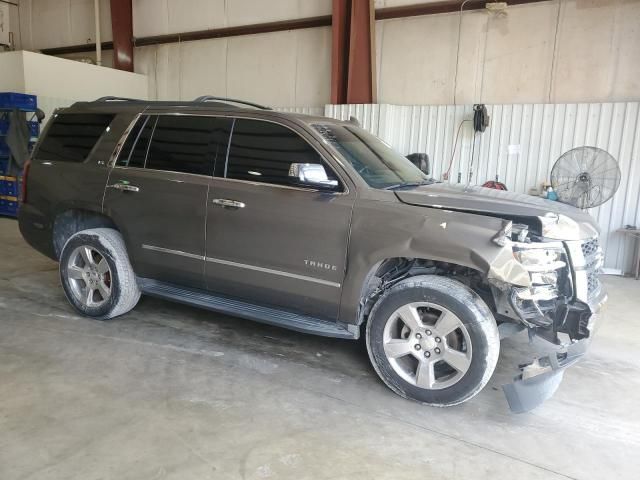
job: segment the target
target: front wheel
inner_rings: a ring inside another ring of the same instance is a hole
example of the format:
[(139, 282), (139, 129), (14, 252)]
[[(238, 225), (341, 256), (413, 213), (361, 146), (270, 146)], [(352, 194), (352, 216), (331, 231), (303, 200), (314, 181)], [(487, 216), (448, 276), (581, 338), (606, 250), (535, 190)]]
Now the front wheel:
[(429, 275), (413, 277), (403, 280), (386, 291), (373, 308), (369, 317), (366, 330), (367, 349), (374, 368), (383, 381), (395, 392), (401, 396), (434, 406), (452, 406), (468, 400), (480, 392), (489, 380), (495, 368), (499, 353), (499, 336), (495, 320), (489, 308), (477, 294), (461, 283), (449, 278)]

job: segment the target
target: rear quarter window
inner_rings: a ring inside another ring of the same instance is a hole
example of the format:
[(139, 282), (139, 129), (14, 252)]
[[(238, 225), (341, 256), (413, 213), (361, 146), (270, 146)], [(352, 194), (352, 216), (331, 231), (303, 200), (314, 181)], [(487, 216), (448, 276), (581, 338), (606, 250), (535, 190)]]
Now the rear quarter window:
[(62, 113), (54, 117), (45, 137), (40, 144), (37, 155), (37, 159), (63, 162), (84, 162), (98, 141), (110, 125), (115, 115), (109, 114), (66, 114)]

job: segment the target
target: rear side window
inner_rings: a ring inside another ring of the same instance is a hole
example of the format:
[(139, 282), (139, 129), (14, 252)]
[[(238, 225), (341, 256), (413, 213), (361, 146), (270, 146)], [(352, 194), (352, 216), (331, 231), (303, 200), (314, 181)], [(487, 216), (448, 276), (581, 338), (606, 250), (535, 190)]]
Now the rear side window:
[(84, 162), (100, 138), (106, 131), (115, 115), (110, 114), (83, 114), (61, 113), (54, 117), (45, 137), (40, 144), (38, 151), (38, 159), (65, 162)]
[[(127, 137), (119, 153), (116, 165), (121, 166), (128, 166), (133, 150), (134, 146), (141, 135), (142, 131), (149, 121), (149, 116), (141, 116), (129, 132)], [(146, 148), (144, 154), (146, 157)], [(143, 165), (144, 163), (144, 156), (143, 158)]]
[(292, 185), (292, 180), (289, 174), (292, 163), (301, 163), (320, 164), (324, 165), (328, 176), (332, 179), (338, 179), (316, 151), (302, 138), (298, 134), (282, 125), (256, 120), (237, 119), (234, 125), (230, 144), (226, 174), (227, 178), (283, 185)]
[(146, 168), (158, 170), (205, 175), (210, 175), (215, 157), (216, 149), (213, 140), (217, 119), (213, 117), (201, 116), (168, 115), (159, 117), (152, 138), (147, 158)]

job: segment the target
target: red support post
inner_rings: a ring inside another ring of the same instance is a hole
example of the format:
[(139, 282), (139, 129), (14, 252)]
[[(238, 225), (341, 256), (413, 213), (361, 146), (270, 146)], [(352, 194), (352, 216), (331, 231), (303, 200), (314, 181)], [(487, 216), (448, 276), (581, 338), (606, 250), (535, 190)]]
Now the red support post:
[(335, 104), (354, 103), (373, 103), (375, 94), (374, 77), (374, 7), (373, 0), (333, 0), (332, 25), (333, 40), (332, 51), (331, 101)]
[(352, 104), (361, 103), (373, 103), (374, 99), (374, 34), (374, 5), (373, 0), (351, 0), (351, 22), (349, 48), (349, 60), (346, 102)]
[(132, 0), (110, 0), (114, 55), (113, 60), (113, 68), (133, 72), (133, 36), (132, 13)]
[(332, 19), (332, 63), (331, 86), (331, 102), (334, 104), (342, 104), (346, 103), (347, 95), (347, 82), (349, 59), (349, 40), (350, 24), (351, 0), (333, 0)]

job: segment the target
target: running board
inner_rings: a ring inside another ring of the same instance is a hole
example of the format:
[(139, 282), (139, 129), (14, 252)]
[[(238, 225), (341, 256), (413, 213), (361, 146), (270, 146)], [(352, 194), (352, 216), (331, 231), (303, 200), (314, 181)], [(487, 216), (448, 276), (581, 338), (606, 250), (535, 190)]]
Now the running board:
[(300, 332), (313, 334), (321, 336), (348, 339), (357, 339), (359, 335), (359, 328), (354, 325), (339, 324), (331, 321), (298, 314), (271, 307), (260, 306), (237, 300), (216, 296), (204, 291), (174, 285), (146, 278), (137, 278), (138, 286), (144, 294), (214, 311)]

